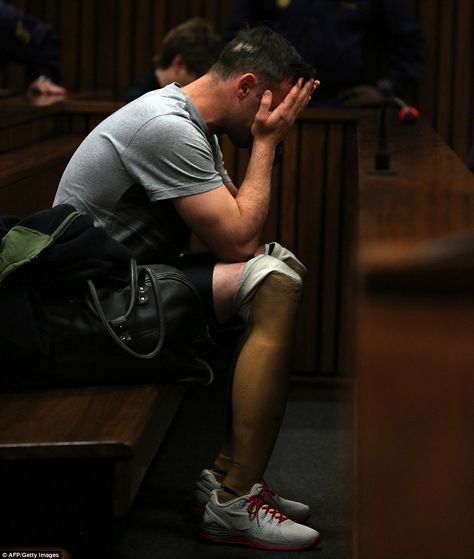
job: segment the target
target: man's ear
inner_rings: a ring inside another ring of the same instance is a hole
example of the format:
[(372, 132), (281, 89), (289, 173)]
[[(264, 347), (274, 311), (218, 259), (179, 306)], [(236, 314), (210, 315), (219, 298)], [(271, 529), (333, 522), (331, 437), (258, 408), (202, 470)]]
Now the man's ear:
[(238, 87), (237, 92), (239, 99), (243, 99), (249, 95), (249, 93), (253, 91), (257, 86), (257, 79), (254, 73), (247, 73), (242, 75), (238, 79), (238, 84), (237, 82)]

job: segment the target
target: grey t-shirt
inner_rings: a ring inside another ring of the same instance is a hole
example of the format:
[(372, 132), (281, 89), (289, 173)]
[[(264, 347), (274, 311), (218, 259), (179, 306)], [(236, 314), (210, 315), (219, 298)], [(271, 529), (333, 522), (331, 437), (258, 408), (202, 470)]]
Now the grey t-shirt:
[(69, 203), (79, 211), (91, 215), (96, 225), (102, 226), (114, 237), (129, 247), (140, 261), (167, 260), (177, 255), (183, 248), (189, 236), (189, 231), (171, 203), (172, 199), (208, 191), (230, 181), (223, 163), (221, 151), (216, 136), (210, 134), (198, 110), (176, 83), (146, 94), (115, 112), (96, 127), (81, 144), (71, 159), (60, 181), (54, 204)]

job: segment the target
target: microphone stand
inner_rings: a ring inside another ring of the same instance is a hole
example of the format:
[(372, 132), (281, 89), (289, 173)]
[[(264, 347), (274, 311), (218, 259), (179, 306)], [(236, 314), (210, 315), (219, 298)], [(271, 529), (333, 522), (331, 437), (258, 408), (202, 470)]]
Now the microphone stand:
[(419, 115), (418, 110), (413, 107), (408, 106), (402, 99), (394, 96), (387, 96), (382, 103), (379, 113), (378, 145), (375, 156), (374, 169), (368, 172), (370, 175), (385, 176), (393, 176), (398, 173), (390, 168), (390, 154), (388, 146), (388, 135), (387, 114), (388, 108), (394, 106), (400, 108), (399, 115), (399, 119), (405, 124), (414, 124), (418, 121)]

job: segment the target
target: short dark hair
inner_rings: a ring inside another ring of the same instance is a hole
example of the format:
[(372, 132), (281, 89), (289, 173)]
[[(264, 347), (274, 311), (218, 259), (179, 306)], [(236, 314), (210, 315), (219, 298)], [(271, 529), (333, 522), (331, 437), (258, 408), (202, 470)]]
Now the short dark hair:
[(197, 17), (188, 20), (174, 27), (165, 35), (160, 53), (154, 58), (155, 68), (168, 68), (177, 54), (181, 55), (188, 71), (199, 77), (205, 74), (216, 60), (224, 45), (222, 39), (213, 29), (210, 23), (203, 19)]
[(210, 71), (220, 79), (229, 79), (241, 73), (250, 72), (255, 73), (263, 82), (263, 87), (271, 87), (289, 79), (295, 82), (298, 78), (303, 77), (305, 81), (316, 76), (316, 71), (311, 65), (305, 62), (293, 46), (282, 36), (266, 26), (258, 26), (253, 28), (240, 31), (238, 35), (224, 47), (217, 61), (212, 67)]

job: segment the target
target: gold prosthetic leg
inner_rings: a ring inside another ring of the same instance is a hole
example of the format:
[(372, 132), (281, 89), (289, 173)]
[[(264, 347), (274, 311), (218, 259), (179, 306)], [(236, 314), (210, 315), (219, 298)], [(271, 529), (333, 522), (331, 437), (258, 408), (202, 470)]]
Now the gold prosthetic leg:
[[(222, 481), (223, 475), (228, 472), (232, 464), (232, 433), (233, 429), (232, 422), (232, 415), (231, 410), (227, 421), (226, 434), (226, 439), (222, 445), (219, 453), (217, 456), (211, 469), (214, 473), (218, 481)], [(296, 257), (292, 252), (275, 242), (264, 245), (264, 255), (272, 255), (285, 263), (290, 268), (299, 275), (303, 281), (306, 271), (306, 267)], [(248, 335), (246, 331), (235, 353), (238, 355)], [(231, 370), (234, 371), (236, 363), (234, 362)], [(228, 398), (231, 399), (231, 393)]]
[[(214, 464), (221, 470), (227, 471), (223, 484), (238, 494), (246, 494), (254, 484), (262, 480), (278, 434), (286, 405), (289, 380), (289, 361), (292, 345), (295, 321), (299, 305), (301, 292), (301, 281), (296, 281), (294, 276), (271, 271), (257, 288), (249, 307), (248, 326), (243, 338), (234, 373), (232, 391), (232, 442), (224, 445)], [(228, 493), (228, 499), (236, 496)]]

